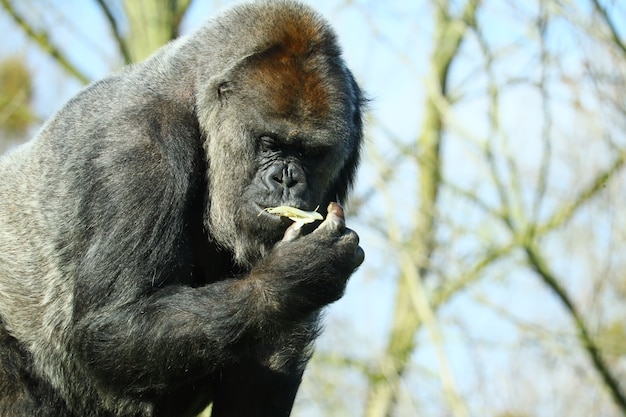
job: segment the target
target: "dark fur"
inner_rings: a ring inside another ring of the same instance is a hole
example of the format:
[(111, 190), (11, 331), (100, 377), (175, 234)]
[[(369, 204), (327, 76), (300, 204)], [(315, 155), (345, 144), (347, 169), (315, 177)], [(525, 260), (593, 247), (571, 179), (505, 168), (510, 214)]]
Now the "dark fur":
[(193, 416), (213, 400), (213, 416), (288, 416), (318, 327), (319, 309), (342, 296), (346, 280), (364, 258), (355, 233), (346, 228), (340, 211), (333, 209), (321, 225), (307, 234), (291, 226), (289, 221), (259, 211), (266, 206), (291, 205), (310, 210), (344, 199), (352, 183), (362, 138), (361, 93), (342, 60), (332, 30), (310, 9), (290, 2), (271, 1), (234, 8), (193, 34), (165, 46), (146, 62), (126, 69), (84, 89), (47, 123), (37, 138), (0, 160), (0, 416), (78, 417), (99, 416)]

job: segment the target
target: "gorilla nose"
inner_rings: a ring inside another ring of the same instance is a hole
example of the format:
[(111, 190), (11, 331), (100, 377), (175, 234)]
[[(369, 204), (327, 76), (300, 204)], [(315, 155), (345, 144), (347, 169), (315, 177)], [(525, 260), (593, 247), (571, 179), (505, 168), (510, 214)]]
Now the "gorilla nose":
[(303, 170), (295, 164), (285, 163), (280, 163), (272, 166), (268, 171), (266, 175), (266, 183), (270, 189), (276, 189), (296, 191), (301, 188), (305, 189), (305, 178)]

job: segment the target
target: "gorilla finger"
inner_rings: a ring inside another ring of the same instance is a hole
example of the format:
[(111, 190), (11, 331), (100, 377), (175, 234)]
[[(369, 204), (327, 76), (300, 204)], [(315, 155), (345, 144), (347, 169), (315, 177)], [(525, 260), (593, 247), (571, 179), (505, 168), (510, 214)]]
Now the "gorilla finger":
[(327, 212), (328, 214), (332, 213), (339, 217), (346, 219), (345, 218), (343, 207), (339, 203), (335, 202), (330, 202), (327, 208)]
[(349, 258), (359, 245), (359, 236), (355, 232), (350, 229), (346, 229), (344, 233), (336, 239), (334, 244), (337, 250), (345, 257)]
[(295, 222), (287, 228), (281, 241), (282, 242), (289, 242), (294, 240), (301, 236), (302, 228), (303, 224), (299, 222)]
[(348, 245), (354, 246), (358, 246), (360, 239), (357, 233), (351, 229), (347, 228), (345, 228), (343, 235), (341, 238), (341, 242)]
[(320, 231), (330, 231), (336, 233), (343, 233), (345, 229), (345, 221), (343, 209), (339, 204), (334, 202), (329, 204), (327, 211), (327, 215), (325, 220), (321, 223), (317, 230)]
[(364, 261), (365, 257), (364, 251), (359, 245), (355, 251), (353, 260), (354, 262), (354, 269), (358, 268)]

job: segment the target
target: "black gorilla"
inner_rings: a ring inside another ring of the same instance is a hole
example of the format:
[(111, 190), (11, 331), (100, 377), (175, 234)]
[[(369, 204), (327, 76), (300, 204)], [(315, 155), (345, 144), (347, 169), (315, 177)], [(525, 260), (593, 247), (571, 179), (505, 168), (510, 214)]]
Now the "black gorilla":
[[(270, 1), (236, 7), (193, 34), (165, 46), (144, 63), (130, 67), (84, 89), (45, 125), (38, 137), (0, 160), (0, 417), (193, 416), (213, 401), (213, 416), (288, 416), (318, 328), (319, 309), (341, 297), (347, 279), (364, 259), (356, 234), (345, 227), (342, 209), (332, 201), (343, 201), (352, 184), (362, 139), (362, 94), (342, 59), (333, 32), (317, 14), (302, 5), (283, 1)], [(313, 211), (319, 205), (326, 219), (311, 231), (262, 210), (280, 204)]]

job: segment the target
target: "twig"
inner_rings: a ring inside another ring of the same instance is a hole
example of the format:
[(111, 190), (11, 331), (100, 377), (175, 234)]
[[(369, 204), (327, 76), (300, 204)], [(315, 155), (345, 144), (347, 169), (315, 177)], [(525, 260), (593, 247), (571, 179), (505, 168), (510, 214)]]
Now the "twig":
[(544, 234), (564, 224), (575, 214), (578, 209), (600, 191), (605, 185), (617, 172), (623, 168), (625, 161), (626, 151), (621, 152), (610, 167), (605, 171), (599, 174), (589, 186), (581, 191), (575, 200), (571, 204), (564, 206), (559, 210), (545, 223), (536, 229), (536, 235)]
[(590, 334), (583, 318), (563, 287), (561, 286), (560, 281), (549, 269), (548, 265), (542, 257), (534, 244), (529, 239), (524, 246), (528, 259), (533, 268), (543, 281), (555, 294), (562, 303), (573, 319), (576, 328), (583, 347), (587, 352), (596, 370), (601, 377), (622, 414), (626, 416), (626, 395), (622, 390), (616, 377), (612, 374), (604, 360), (598, 347), (595, 343)]
[(550, 95), (547, 86), (548, 79), (547, 75), (548, 47), (546, 41), (548, 26), (548, 17), (543, 0), (540, 4), (540, 15), (537, 24), (539, 31), (540, 61), (540, 77), (539, 86), (543, 119), (541, 134), (543, 148), (537, 186), (537, 190), (534, 203), (533, 216), (536, 222), (539, 218), (541, 209), (547, 189), (548, 178), (550, 173), (552, 151), (552, 147), (550, 135), (552, 128), (552, 114), (549, 109)]
[(95, 0), (102, 10), (108, 22), (121, 54), (126, 65), (132, 62), (132, 59), (125, 40), (120, 32), (119, 27), (115, 18), (112, 13), (110, 7), (106, 4), (104, 0)]
[(445, 345), (442, 333), (436, 318), (435, 313), (428, 300), (421, 277), (418, 275), (417, 268), (409, 253), (403, 250), (401, 263), (403, 271), (403, 277), (406, 281), (415, 313), (420, 317), (429, 335), (429, 337), (435, 349), (438, 363), (440, 379), (443, 389), (446, 398), (454, 415), (458, 417), (464, 417), (468, 416), (468, 410), (457, 390), (455, 380), (445, 353)]
[(82, 83), (85, 84), (89, 83), (89, 78), (76, 68), (57, 47), (52, 44), (48, 33), (42, 31), (38, 32), (15, 10), (9, 0), (0, 0), (0, 4), (4, 8), (14, 21), (26, 34), (30, 38), (37, 44), (47, 53), (60, 64), (62, 68), (75, 77)]
[(616, 28), (614, 24), (609, 17), (607, 11), (601, 6), (597, 0), (592, 0), (595, 9), (599, 13), (603, 20), (607, 25), (611, 33), (611, 39), (617, 47), (621, 50), (624, 55), (626, 55), (626, 44), (621, 40), (619, 36)]

